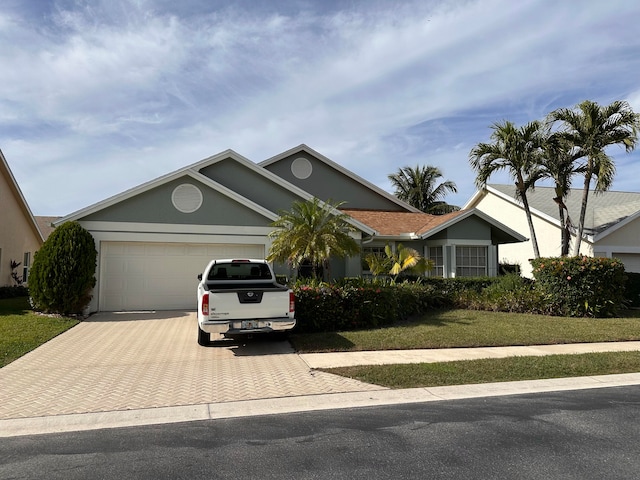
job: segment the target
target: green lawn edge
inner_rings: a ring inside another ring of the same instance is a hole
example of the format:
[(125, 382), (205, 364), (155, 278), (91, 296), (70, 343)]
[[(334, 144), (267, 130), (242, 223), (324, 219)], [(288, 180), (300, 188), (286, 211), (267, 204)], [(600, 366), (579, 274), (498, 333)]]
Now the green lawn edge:
[(354, 331), (315, 333), (292, 333), (289, 339), (298, 353), (345, 351), (394, 350), (432, 348), (483, 347), (496, 346), (561, 344), (629, 341), (640, 340), (640, 310), (627, 310), (624, 317), (608, 318), (587, 318), (557, 317), (538, 315), (454, 309), (450, 310), (434, 310), (409, 322), (383, 328)]
[(0, 369), (79, 323), (78, 320), (64, 317), (40, 315), (31, 311), (27, 297), (4, 299), (0, 300)]
[(364, 382), (394, 389), (445, 386), (545, 379), (631, 373), (640, 372), (640, 352), (607, 352), (597, 353), (537, 356), (530, 356), (431, 363), (362, 366), (321, 369), (323, 371)]

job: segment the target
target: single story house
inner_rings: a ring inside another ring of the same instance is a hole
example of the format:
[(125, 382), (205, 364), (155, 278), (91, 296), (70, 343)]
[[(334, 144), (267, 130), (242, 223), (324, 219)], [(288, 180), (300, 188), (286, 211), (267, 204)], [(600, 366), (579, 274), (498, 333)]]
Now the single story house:
[[(14, 285), (17, 283), (12, 276), (12, 272), (16, 274), (22, 282), (27, 283), (29, 271), (35, 253), (43, 243), (44, 237), (16, 181), (2, 152), (0, 151), (0, 210), (0, 286)], [(11, 261), (21, 264), (17, 269), (12, 270)]]
[[(589, 194), (585, 222), (585, 227), (580, 249), (581, 254), (594, 257), (619, 258), (628, 272), (640, 272), (640, 193), (611, 191), (596, 193), (592, 190)], [(511, 185), (502, 185), (492, 184), (474, 194), (464, 207), (481, 211), (521, 234), (529, 236), (529, 229), (521, 201), (515, 199), (515, 188)], [(555, 192), (553, 187), (536, 187), (527, 196), (530, 206), (540, 253), (543, 257), (559, 256), (561, 251), (561, 228), (558, 207), (554, 200)], [(519, 263), (523, 275), (531, 277), (532, 269), (528, 259), (533, 258), (533, 247), (530, 241), (499, 246), (500, 260), (506, 263)], [(582, 199), (582, 189), (572, 189), (566, 201), (569, 215), (574, 225), (578, 223)], [(572, 236), (571, 245), (575, 244), (576, 238)]]
[[(269, 252), (271, 224), (282, 210), (289, 211), (294, 200), (303, 201), (316, 197), (323, 201), (344, 201), (343, 210), (356, 230), (354, 237), (362, 244), (362, 256), (333, 260), (331, 270), (333, 277), (358, 276), (367, 272), (360, 260), (365, 254), (383, 249), (386, 244), (411, 246), (433, 260), (436, 267), (434, 274), (445, 276), (478, 275), (495, 275), (497, 271), (497, 246), (502, 243), (525, 241), (525, 237), (478, 210), (470, 209), (439, 217), (422, 213), (305, 145), (300, 145), (258, 164), (232, 151), (228, 150), (126, 191), (57, 220), (54, 225), (76, 220), (94, 236), (98, 252), (97, 283), (90, 307), (91, 311), (107, 311), (157, 309), (195, 309), (196, 278), (208, 261), (215, 258), (248, 257), (262, 258)], [(292, 275), (287, 265), (274, 265), (278, 273)]]

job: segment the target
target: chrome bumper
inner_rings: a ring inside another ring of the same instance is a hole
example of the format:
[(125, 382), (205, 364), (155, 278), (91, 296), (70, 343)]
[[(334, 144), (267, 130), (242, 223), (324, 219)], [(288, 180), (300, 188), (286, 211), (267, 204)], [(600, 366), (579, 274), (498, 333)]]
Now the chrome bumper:
[(296, 324), (296, 319), (286, 318), (268, 319), (256, 319), (234, 320), (229, 321), (209, 320), (200, 323), (200, 328), (204, 331), (209, 333), (228, 334), (255, 333), (265, 333), (292, 330)]

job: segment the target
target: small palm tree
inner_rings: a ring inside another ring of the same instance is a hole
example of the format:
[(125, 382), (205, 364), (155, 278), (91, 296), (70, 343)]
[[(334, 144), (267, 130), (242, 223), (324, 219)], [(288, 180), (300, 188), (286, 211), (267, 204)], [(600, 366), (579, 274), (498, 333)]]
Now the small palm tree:
[(459, 207), (448, 204), (443, 200), (448, 193), (457, 193), (457, 188), (454, 182), (450, 181), (446, 181), (439, 184), (437, 182), (443, 175), (438, 167), (430, 166), (419, 167), (417, 164), (415, 168), (406, 166), (398, 170), (398, 172), (387, 175), (395, 189), (395, 194), (399, 199), (404, 201), (424, 212), (437, 215), (448, 213), (459, 210)]
[(478, 188), (484, 188), (491, 175), (496, 171), (507, 170), (515, 182), (517, 198), (521, 199), (529, 227), (535, 259), (540, 257), (539, 249), (527, 196), (527, 192), (534, 187), (536, 181), (540, 178), (541, 172), (539, 167), (541, 155), (541, 147), (543, 143), (542, 124), (538, 121), (532, 121), (519, 128), (509, 120), (502, 123), (496, 123), (490, 127), (494, 130), (491, 135), (492, 143), (480, 143), (472, 149), (469, 156), (471, 165), (477, 175), (475, 183)]
[(568, 142), (555, 132), (547, 135), (544, 141), (543, 148), (543, 155), (541, 159), (542, 174), (542, 178), (548, 178), (554, 180), (554, 188), (555, 196), (553, 199), (558, 206), (560, 223), (561, 223), (561, 256), (567, 256), (569, 252), (571, 233), (573, 226), (566, 204), (566, 200), (571, 188), (572, 178), (575, 174), (579, 173), (580, 169), (576, 164), (577, 156), (576, 149)]
[(395, 253), (388, 243), (384, 249), (386, 257), (374, 254), (368, 255), (365, 259), (369, 266), (370, 270), (374, 276), (383, 275), (392, 275), (394, 284), (399, 276), (404, 271), (420, 275), (433, 268), (431, 262), (423, 257), (414, 248), (405, 247), (401, 244), (397, 244)]
[(348, 217), (337, 210), (344, 202), (332, 204), (331, 201), (324, 203), (316, 198), (306, 201), (297, 201), (293, 203), (291, 211), (279, 211), (280, 218), (271, 224), (276, 229), (269, 233), (269, 237), (273, 240), (267, 260), (287, 263), (296, 268), (308, 261), (312, 266), (312, 274), (314, 278), (318, 277), (320, 271), (326, 271), (331, 279), (329, 261), (331, 257), (342, 258), (358, 254), (360, 250), (359, 244), (349, 233), (355, 231), (354, 227), (347, 222)]
[(640, 115), (634, 113), (629, 104), (623, 101), (616, 101), (607, 106), (601, 106), (595, 102), (587, 100), (579, 104), (573, 109), (562, 108), (554, 111), (549, 116), (551, 122), (561, 122), (559, 133), (567, 142), (577, 149), (578, 157), (586, 159), (580, 169), (584, 177), (584, 181), (581, 208), (576, 240), (572, 254), (578, 256), (583, 233), (589, 192), (591, 181), (595, 178), (595, 192), (602, 192), (608, 190), (612, 184), (615, 173), (615, 165), (612, 159), (604, 152), (608, 146), (615, 145), (624, 146), (627, 152), (631, 152), (636, 146), (640, 127)]

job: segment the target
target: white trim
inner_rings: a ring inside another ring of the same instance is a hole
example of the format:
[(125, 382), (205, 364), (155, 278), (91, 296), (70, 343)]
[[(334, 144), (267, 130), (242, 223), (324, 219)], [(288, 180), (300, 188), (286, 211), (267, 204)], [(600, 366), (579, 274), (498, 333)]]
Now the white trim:
[(369, 189), (402, 207), (411, 212), (420, 213), (420, 210), (402, 201), (395, 196), (387, 192), (331, 160), (303, 143), (297, 146), (275, 156), (261, 162), (258, 165), (262, 167), (266, 167), (283, 159), (303, 151), (359, 183)]
[(441, 231), (446, 229), (459, 222), (474, 215), (485, 221), (491, 225), (502, 230), (504, 232), (515, 238), (521, 242), (527, 241), (529, 239), (518, 233), (480, 210), (473, 208), (452, 218), (420, 235), (418, 238), (428, 240), (429, 237)]
[(161, 233), (141, 232), (98, 232), (92, 231), (91, 234), (97, 242), (107, 241), (128, 242), (158, 243), (211, 244), (231, 244), (235, 243), (240, 244), (263, 244), (270, 247), (271, 243), (267, 237), (258, 235), (253, 236), (241, 235), (210, 235)]
[(640, 211), (639, 211), (627, 217), (621, 221), (613, 225), (607, 229), (591, 237), (593, 243), (600, 241), (603, 238), (634, 221), (640, 217)]
[(80, 221), (80, 224), (87, 230), (93, 232), (135, 233), (166, 233), (170, 234), (177, 233), (192, 235), (194, 234), (213, 235), (242, 235), (257, 236), (266, 235), (273, 230), (271, 227), (242, 226), (233, 226), (181, 224), (142, 223), (120, 222), (94, 221)]

